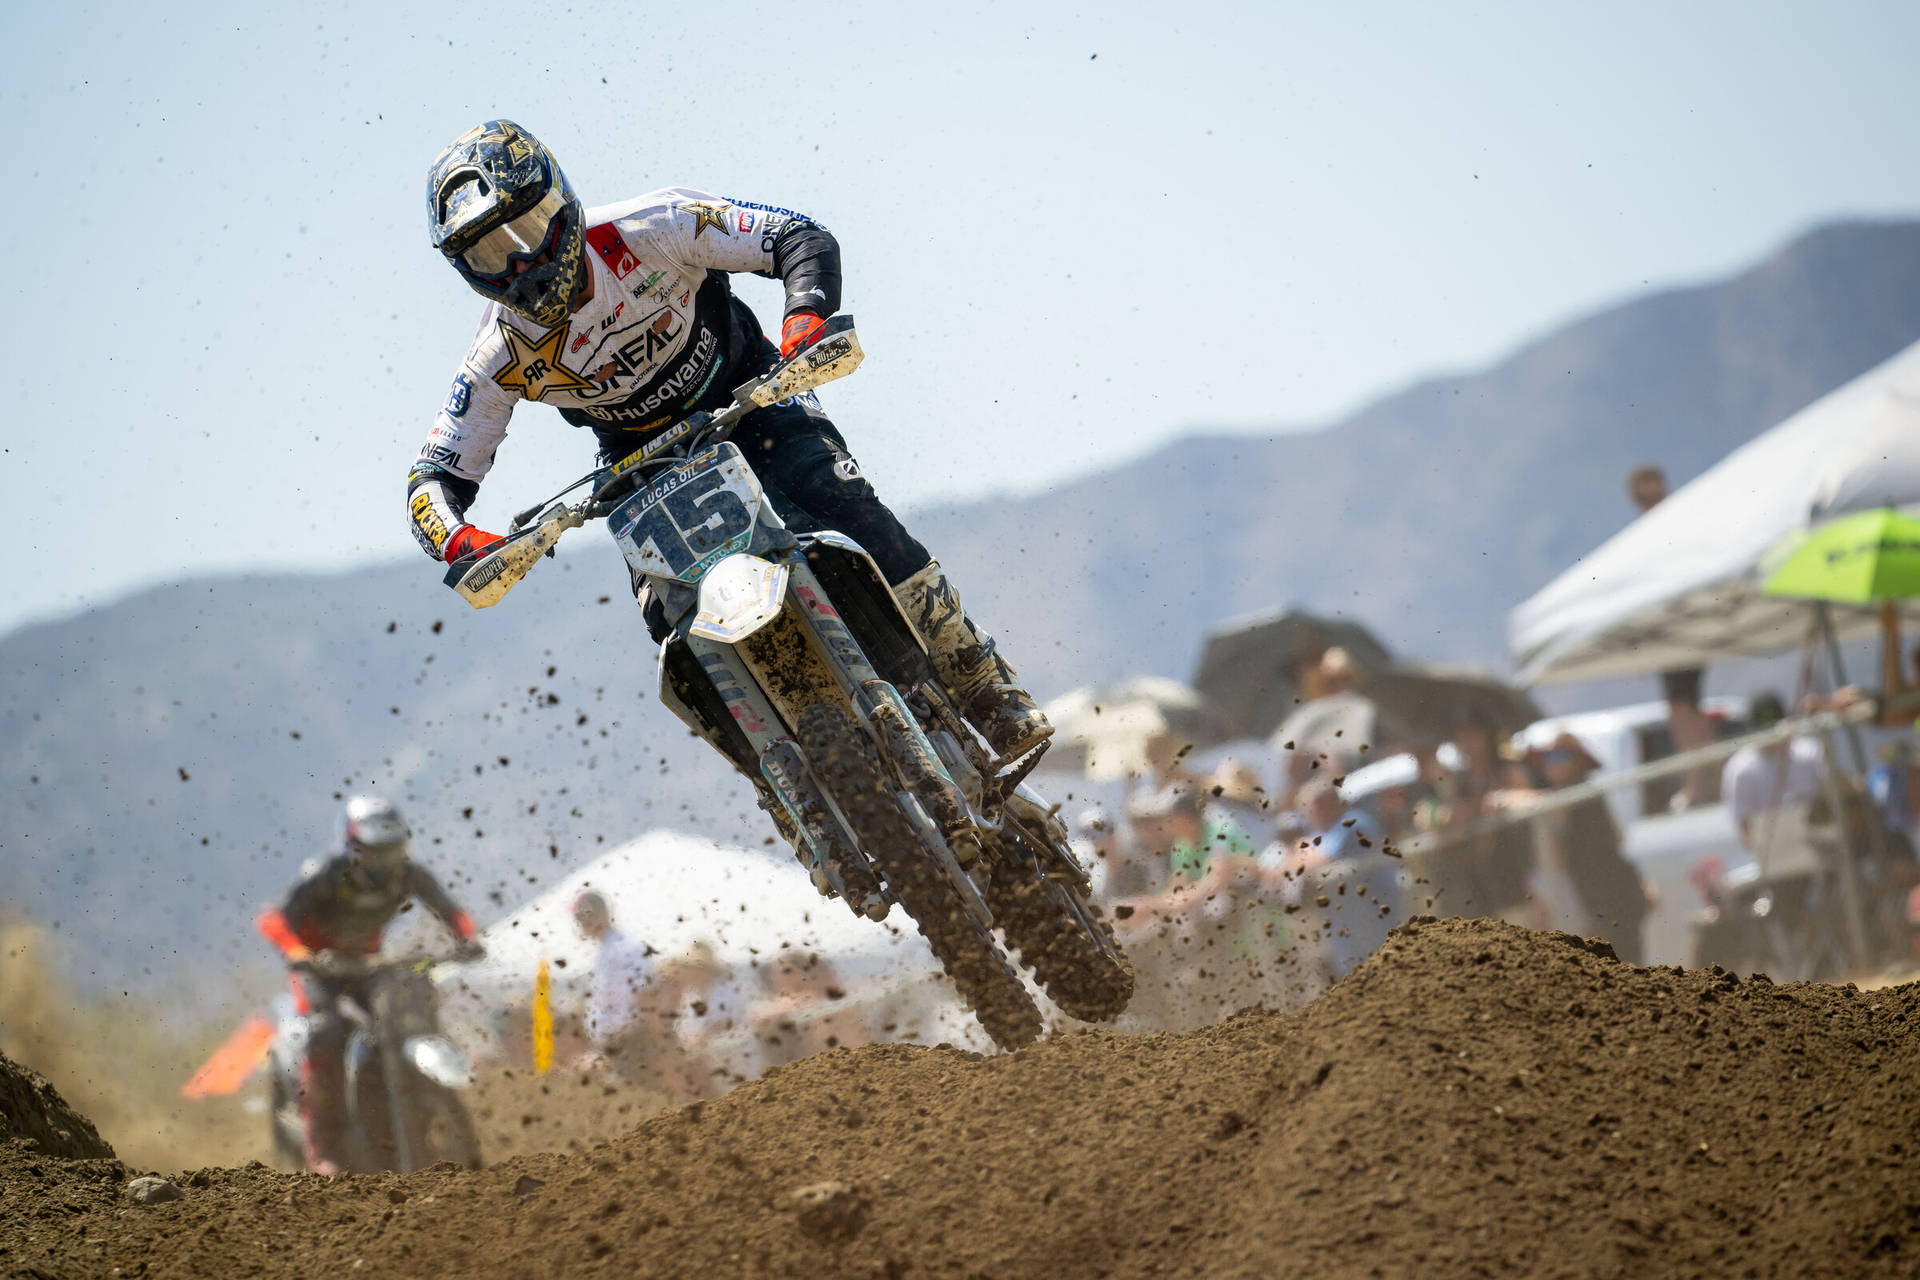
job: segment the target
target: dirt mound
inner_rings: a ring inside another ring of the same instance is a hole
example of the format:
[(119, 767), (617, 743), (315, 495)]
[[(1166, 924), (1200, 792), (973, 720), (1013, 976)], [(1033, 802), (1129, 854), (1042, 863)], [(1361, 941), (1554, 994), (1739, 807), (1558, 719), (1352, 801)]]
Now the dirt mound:
[(78, 1159), (114, 1158), (114, 1150), (96, 1131), (93, 1124), (67, 1104), (54, 1087), (42, 1077), (0, 1053), (0, 1144), (23, 1139), (44, 1155)]
[(643, 1119), (672, 1105), (665, 1093), (601, 1076), (558, 1071), (542, 1076), (515, 1070), (480, 1071), (467, 1100), (486, 1160), (491, 1164), (518, 1155), (542, 1152), (580, 1152), (630, 1130)]
[(1920, 1261), (1920, 1180), (1911, 1175), (1920, 1105), (1920, 986), (1871, 993), (1621, 965), (1600, 945), (1488, 922), (1421, 921), (1297, 1017), (1254, 1011), (1193, 1034), (1067, 1036), (991, 1059), (938, 1049), (879, 1046), (815, 1056), (708, 1105), (655, 1115), (615, 1141), (575, 1155), (520, 1155), (486, 1170), (324, 1181), (251, 1169), (191, 1175), (183, 1201), (134, 1209), (84, 1166), (0, 1156), (0, 1224), (1, 1265), (56, 1274), (450, 1275), (551, 1276), (732, 1274), (901, 1276), (1372, 1275), (1913, 1274)]

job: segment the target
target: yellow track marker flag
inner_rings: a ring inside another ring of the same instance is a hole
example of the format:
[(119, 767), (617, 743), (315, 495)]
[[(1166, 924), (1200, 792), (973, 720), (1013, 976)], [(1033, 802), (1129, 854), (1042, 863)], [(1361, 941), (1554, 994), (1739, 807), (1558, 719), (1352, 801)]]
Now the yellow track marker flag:
[(547, 961), (543, 958), (539, 963), (534, 984), (531, 1011), (533, 1065), (536, 1073), (545, 1074), (552, 1068), (554, 1039), (550, 992), (550, 975)]

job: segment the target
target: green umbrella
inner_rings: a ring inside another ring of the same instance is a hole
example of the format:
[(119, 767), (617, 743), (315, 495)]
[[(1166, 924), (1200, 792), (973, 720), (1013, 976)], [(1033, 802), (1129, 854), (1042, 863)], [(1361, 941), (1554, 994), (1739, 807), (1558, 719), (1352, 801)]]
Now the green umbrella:
[(1920, 520), (1887, 507), (1838, 518), (1791, 538), (1772, 553), (1763, 591), (1766, 595), (1862, 605), (1876, 601), (1920, 596)]

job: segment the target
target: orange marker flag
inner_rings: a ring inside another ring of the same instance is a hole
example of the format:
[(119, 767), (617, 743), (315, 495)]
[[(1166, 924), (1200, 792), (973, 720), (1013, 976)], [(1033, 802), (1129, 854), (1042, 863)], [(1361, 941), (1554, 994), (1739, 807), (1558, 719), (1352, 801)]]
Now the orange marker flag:
[(257, 1012), (250, 1015), (206, 1061), (181, 1088), (181, 1096), (190, 1099), (230, 1095), (237, 1091), (265, 1057), (274, 1034), (274, 1028), (267, 1018)]
[(550, 975), (547, 961), (543, 958), (539, 963), (534, 984), (531, 1013), (533, 1065), (537, 1074), (545, 1074), (552, 1068), (554, 1039), (550, 993)]

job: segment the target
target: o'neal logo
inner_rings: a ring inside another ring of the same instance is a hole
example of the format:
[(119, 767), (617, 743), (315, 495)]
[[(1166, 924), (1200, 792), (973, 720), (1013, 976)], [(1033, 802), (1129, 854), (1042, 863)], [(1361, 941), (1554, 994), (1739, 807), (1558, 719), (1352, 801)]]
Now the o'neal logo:
[(684, 339), (685, 329), (677, 312), (669, 308), (660, 308), (634, 323), (633, 330), (618, 347), (608, 353), (603, 363), (589, 371), (587, 376), (603, 391), (613, 384), (647, 370), (675, 348)]
[(616, 422), (638, 422), (652, 417), (670, 402), (685, 396), (683, 404), (691, 404), (704, 394), (720, 368), (717, 337), (703, 325), (693, 350), (672, 373), (662, 380), (643, 398), (611, 407), (584, 406), (581, 411), (601, 421)]

